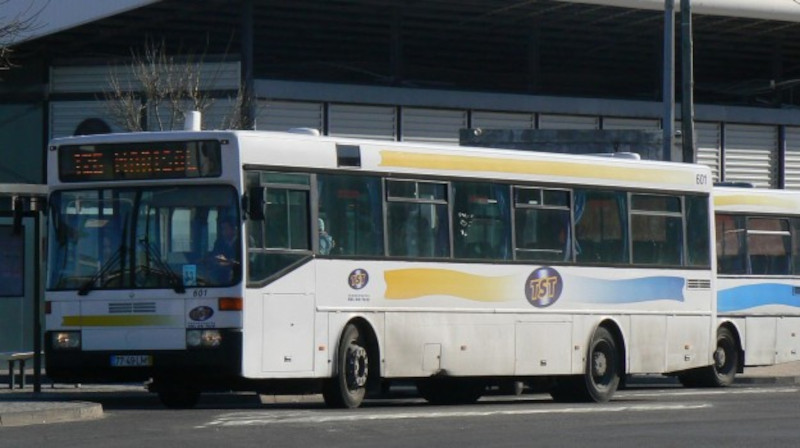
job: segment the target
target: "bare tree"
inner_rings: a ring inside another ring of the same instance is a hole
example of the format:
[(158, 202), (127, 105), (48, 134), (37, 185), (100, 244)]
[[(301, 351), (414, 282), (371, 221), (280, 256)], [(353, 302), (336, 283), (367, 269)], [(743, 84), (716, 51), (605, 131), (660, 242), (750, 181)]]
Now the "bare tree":
[(36, 10), (32, 1), (27, 8), (18, 12), (14, 15), (10, 16), (3, 15), (1, 11), (6, 11), (10, 10), (6, 6), (12, 0), (0, 0), (0, 71), (8, 70), (14, 66), (11, 56), (13, 52), (11, 45), (23, 33), (31, 31), (35, 29), (35, 21), (43, 9), (47, 6), (47, 2), (37, 10)]
[[(202, 70), (206, 62), (206, 54), (168, 55), (164, 42), (156, 43), (148, 40), (141, 52), (133, 50), (130, 62), (122, 67), (111, 67), (108, 78), (108, 89), (104, 93), (107, 110), (114, 121), (120, 126), (129, 131), (156, 130), (170, 130), (182, 123), (188, 111), (206, 112), (218, 98), (213, 97), (211, 93), (221, 74), (219, 70), (213, 71), (204, 79), (207, 73)], [(240, 87), (236, 94), (228, 98), (232, 103), (230, 111), (220, 123), (215, 123), (221, 128), (235, 129), (242, 127), (241, 103), (244, 96)]]

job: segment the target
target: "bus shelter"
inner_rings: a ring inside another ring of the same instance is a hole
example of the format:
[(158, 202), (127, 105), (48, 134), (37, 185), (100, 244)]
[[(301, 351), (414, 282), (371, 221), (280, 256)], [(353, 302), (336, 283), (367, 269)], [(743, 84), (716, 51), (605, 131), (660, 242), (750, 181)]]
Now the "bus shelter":
[[(0, 184), (0, 361), (8, 361), (10, 371), (13, 359), (22, 365), (26, 359), (33, 359), (35, 382), (39, 386), (40, 359), (38, 355), (41, 351), (41, 319), (43, 298), (42, 285), (44, 234), (44, 206), (46, 194), (46, 186), (37, 184)], [(9, 371), (10, 383), (14, 380), (13, 372)]]

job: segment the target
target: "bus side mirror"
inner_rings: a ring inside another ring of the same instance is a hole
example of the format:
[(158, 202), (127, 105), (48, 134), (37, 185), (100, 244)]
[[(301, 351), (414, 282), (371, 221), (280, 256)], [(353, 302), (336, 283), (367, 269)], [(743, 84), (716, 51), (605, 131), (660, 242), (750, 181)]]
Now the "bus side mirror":
[(261, 221), (265, 219), (264, 208), (264, 203), (265, 189), (261, 187), (253, 187), (248, 190), (247, 194), (243, 197), (244, 207), (247, 213), (248, 219), (257, 221)]

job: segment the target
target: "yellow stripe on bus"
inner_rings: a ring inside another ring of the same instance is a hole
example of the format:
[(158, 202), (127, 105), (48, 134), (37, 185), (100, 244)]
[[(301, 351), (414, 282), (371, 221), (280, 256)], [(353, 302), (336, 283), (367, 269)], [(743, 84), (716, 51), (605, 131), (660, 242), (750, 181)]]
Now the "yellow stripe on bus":
[(575, 161), (571, 162), (536, 160), (507, 159), (490, 157), (425, 154), (383, 150), (381, 154), (381, 165), (402, 168), (454, 171), (493, 172), (516, 174), (537, 174), (587, 179), (636, 181), (650, 183), (657, 182), (684, 185), (695, 185), (697, 181), (695, 173), (661, 168), (656, 169), (642, 166), (605, 166), (601, 167), (597, 164)]
[(62, 322), (62, 326), (79, 327), (100, 327), (123, 326), (160, 326), (183, 325), (183, 321), (180, 317), (160, 315), (91, 315), (87, 316), (64, 316)]
[(386, 285), (385, 299), (412, 299), (427, 296), (442, 295), (459, 297), (470, 300), (488, 302), (497, 302), (514, 300), (523, 294), (524, 283), (520, 283), (515, 276), (488, 277), (444, 269), (429, 269), (420, 268), (410, 269), (389, 270), (384, 273)]
[(796, 199), (776, 196), (739, 194), (733, 195), (716, 195), (714, 198), (714, 203), (716, 207), (725, 206), (730, 206), (755, 205), (779, 207), (785, 209), (797, 209), (800, 205)]

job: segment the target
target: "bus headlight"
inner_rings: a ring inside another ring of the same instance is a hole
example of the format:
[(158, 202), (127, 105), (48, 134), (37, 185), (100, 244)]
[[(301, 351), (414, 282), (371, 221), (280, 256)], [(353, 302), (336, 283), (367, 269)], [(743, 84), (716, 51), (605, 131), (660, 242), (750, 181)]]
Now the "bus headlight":
[(51, 343), (53, 348), (59, 350), (77, 350), (81, 349), (81, 333), (78, 331), (64, 331), (60, 332), (55, 332), (51, 334)]
[(222, 336), (220, 330), (212, 330), (206, 329), (204, 330), (188, 330), (186, 336), (186, 343), (188, 348), (211, 348), (220, 347)]

